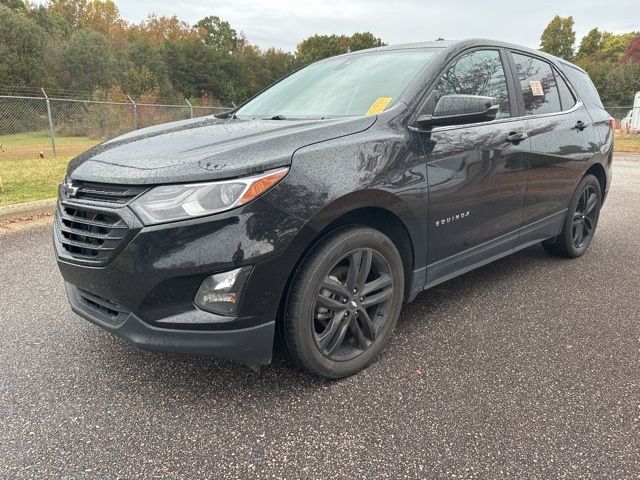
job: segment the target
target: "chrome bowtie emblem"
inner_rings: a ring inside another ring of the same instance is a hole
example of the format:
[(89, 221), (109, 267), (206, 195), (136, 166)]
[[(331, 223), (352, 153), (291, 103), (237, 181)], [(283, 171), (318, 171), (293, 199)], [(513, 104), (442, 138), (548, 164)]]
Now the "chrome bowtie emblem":
[(63, 193), (68, 197), (75, 197), (79, 189), (79, 187), (75, 187), (71, 182), (72, 181), (66, 180), (63, 186)]

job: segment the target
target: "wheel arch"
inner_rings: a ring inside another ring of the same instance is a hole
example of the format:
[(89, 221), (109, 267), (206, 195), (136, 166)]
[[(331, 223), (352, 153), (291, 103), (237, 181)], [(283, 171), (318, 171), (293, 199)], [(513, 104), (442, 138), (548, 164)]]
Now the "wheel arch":
[(330, 223), (320, 232), (319, 237), (321, 238), (342, 227), (347, 226), (354, 225), (372, 228), (381, 232), (391, 239), (400, 254), (404, 268), (405, 286), (404, 298), (408, 298), (411, 291), (411, 286), (413, 278), (412, 274), (415, 260), (414, 247), (409, 231), (403, 221), (394, 213), (386, 209), (379, 207), (360, 207), (343, 214)]
[(590, 174), (596, 177), (600, 185), (602, 197), (604, 201), (604, 197), (607, 191), (607, 174), (605, 169), (601, 163), (595, 163), (589, 167), (584, 174), (583, 177)]
[[(359, 225), (377, 229), (389, 237), (395, 243), (403, 262), (405, 278), (405, 299), (410, 300), (415, 292), (424, 286), (415, 287), (415, 270), (424, 269), (426, 258), (426, 232), (420, 227), (426, 225), (426, 219), (420, 220), (402, 200), (388, 192), (376, 190), (364, 190), (341, 197), (328, 204), (314, 215), (308, 222), (304, 240), (300, 239), (305, 245), (289, 275), (282, 295), (281, 307), (284, 303), (292, 281), (301, 264), (317, 244), (328, 235), (342, 227), (352, 225)], [(422, 249), (416, 248), (424, 244)]]

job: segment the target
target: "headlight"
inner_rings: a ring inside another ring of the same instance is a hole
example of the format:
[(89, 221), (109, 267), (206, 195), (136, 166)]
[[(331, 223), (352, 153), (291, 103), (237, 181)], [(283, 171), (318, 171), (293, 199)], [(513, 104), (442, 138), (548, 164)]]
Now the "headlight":
[(161, 186), (152, 189), (133, 202), (131, 206), (145, 224), (149, 225), (203, 216), (231, 209), (244, 204), (261, 195), (281, 180), (288, 173), (288, 168), (283, 168), (266, 172), (259, 175), (231, 180), (205, 183)]

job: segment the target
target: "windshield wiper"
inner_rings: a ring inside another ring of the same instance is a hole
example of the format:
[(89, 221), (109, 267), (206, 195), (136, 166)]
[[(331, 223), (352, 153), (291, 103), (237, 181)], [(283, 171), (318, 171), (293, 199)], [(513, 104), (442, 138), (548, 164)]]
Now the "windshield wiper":
[(269, 118), (271, 120), (286, 120), (287, 118), (286, 116), (282, 115), (275, 115)]
[(219, 113), (212, 115), (215, 117), (213, 118), (224, 119), (236, 119), (238, 118), (235, 113), (235, 111), (227, 111), (225, 112)]

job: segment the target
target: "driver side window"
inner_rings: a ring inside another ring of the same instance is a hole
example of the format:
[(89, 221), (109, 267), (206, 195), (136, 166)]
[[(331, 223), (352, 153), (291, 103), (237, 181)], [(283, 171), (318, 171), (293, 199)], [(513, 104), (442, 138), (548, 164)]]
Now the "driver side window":
[(459, 94), (488, 96), (496, 98), (499, 106), (499, 110), (496, 118), (504, 118), (510, 116), (509, 100), (505, 74), (499, 51), (495, 50), (477, 50), (459, 57), (453, 65), (449, 66), (437, 82), (436, 86), (429, 96), (426, 107), (426, 112), (433, 113), (438, 100), (445, 95)]

